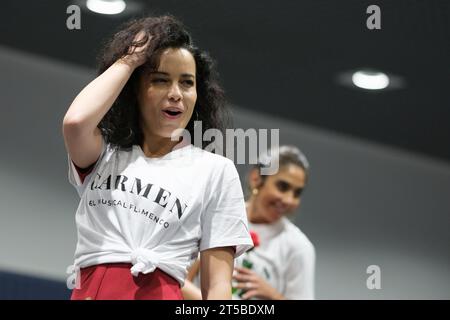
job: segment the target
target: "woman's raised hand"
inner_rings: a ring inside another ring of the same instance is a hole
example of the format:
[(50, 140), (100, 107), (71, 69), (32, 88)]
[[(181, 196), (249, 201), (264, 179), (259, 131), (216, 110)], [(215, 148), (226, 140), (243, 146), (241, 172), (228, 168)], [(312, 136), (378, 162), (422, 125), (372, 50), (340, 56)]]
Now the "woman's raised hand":
[(128, 53), (118, 60), (121, 62), (125, 63), (134, 69), (144, 64), (147, 58), (146, 51), (151, 40), (151, 36), (149, 34), (147, 41), (144, 45), (138, 46), (135, 44), (139, 44), (144, 39), (146, 35), (144, 31), (140, 31), (133, 40), (133, 44), (128, 48)]

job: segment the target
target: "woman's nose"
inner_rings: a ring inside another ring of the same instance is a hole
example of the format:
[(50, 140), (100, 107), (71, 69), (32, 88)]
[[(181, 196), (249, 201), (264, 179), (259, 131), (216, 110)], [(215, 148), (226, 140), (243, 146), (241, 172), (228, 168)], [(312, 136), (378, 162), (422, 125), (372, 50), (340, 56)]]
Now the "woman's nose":
[(168, 97), (170, 99), (172, 99), (176, 101), (180, 100), (182, 97), (181, 91), (178, 85), (177, 84), (173, 84), (170, 88), (169, 90)]
[(283, 200), (284, 205), (291, 207), (295, 206), (297, 202), (297, 198), (294, 196), (293, 192), (288, 192), (284, 195)]

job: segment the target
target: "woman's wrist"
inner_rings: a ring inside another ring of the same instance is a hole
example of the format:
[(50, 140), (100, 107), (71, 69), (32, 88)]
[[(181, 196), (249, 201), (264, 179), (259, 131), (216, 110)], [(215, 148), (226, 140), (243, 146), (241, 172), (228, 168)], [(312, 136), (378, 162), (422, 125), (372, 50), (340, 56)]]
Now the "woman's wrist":
[(271, 300), (285, 300), (285, 298), (282, 294), (275, 290), (274, 289), (271, 296)]
[(135, 70), (137, 66), (130, 61), (125, 58), (120, 58), (113, 64), (122, 68), (124, 67), (131, 73)]

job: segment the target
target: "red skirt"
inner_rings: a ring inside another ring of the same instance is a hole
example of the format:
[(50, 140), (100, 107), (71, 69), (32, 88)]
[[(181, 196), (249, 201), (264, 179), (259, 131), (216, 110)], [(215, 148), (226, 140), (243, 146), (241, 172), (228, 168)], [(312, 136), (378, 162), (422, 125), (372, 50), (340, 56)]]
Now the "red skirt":
[(140, 273), (136, 278), (129, 272), (132, 265), (127, 263), (109, 263), (107, 264), (95, 265), (81, 269), (80, 289), (73, 289), (71, 297), (71, 300), (183, 300), (179, 282), (164, 272), (157, 268), (153, 273), (145, 274)]

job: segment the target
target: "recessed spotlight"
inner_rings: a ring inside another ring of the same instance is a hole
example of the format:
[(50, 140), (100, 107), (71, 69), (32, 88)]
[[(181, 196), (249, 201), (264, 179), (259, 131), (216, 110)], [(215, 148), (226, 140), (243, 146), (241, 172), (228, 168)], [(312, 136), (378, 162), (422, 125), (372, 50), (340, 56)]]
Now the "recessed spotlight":
[(121, 0), (87, 0), (86, 5), (88, 9), (94, 12), (102, 14), (113, 15), (122, 13), (125, 9), (126, 5), (125, 1)]
[(401, 76), (390, 73), (385, 73), (369, 67), (364, 67), (362, 68), (339, 72), (335, 77), (335, 81), (342, 86), (358, 90), (363, 89), (374, 92), (383, 90), (380, 89), (389, 90), (396, 90), (406, 88), (406, 80)]
[(380, 90), (388, 87), (390, 82), (389, 78), (386, 74), (382, 72), (372, 71), (361, 70), (353, 73), (352, 77), (352, 81), (354, 85), (360, 88), (371, 90)]

